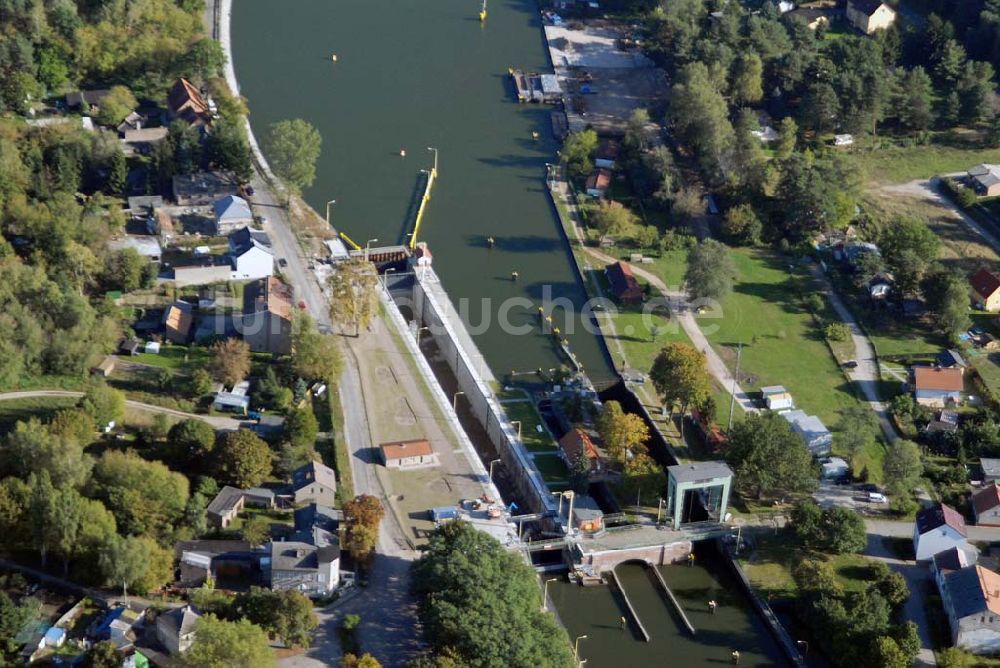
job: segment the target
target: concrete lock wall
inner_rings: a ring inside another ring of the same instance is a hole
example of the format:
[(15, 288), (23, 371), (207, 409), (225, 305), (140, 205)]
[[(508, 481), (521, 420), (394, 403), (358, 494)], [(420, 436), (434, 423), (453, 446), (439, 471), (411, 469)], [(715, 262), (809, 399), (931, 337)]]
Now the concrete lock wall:
[(555, 512), (557, 507), (542, 478), (493, 392), (496, 380), (443, 289), (438, 278), (431, 268), (419, 268), (414, 275), (411, 302), (414, 320), (428, 329), (425, 334), (433, 337), (441, 353), (455, 377), (459, 388), (464, 393), (472, 414), (483, 427), (515, 485), (520, 496), (530, 507), (519, 509), (523, 512)]
[(629, 561), (642, 561), (655, 566), (683, 562), (693, 550), (693, 543), (689, 541), (682, 541), (673, 543), (599, 552), (584, 552), (582, 556), (582, 564), (591, 566), (596, 574), (611, 570), (620, 564)]

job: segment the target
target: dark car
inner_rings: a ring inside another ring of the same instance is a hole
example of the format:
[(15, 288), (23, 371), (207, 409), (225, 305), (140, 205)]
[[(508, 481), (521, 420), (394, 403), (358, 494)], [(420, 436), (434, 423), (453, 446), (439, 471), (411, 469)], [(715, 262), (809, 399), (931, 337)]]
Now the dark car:
[(849, 360), (843, 364), (843, 367), (849, 369), (854, 369), (858, 367), (858, 363), (857, 360)]
[(287, 267), (288, 263), (286, 259), (284, 258), (278, 258), (278, 263), (281, 268), (283, 268)]
[(256, 193), (254, 189), (251, 185), (247, 185), (245, 189), (246, 195), (248, 196), (252, 196)]

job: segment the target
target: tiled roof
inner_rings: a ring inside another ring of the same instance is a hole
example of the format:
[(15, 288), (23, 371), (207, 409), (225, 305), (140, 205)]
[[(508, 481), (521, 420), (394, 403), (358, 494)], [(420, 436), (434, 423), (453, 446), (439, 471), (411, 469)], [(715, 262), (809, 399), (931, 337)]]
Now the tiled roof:
[(993, 509), (1000, 505), (1000, 488), (995, 484), (991, 484), (973, 494), (972, 499), (973, 506), (977, 514), (983, 513)]
[(967, 535), (965, 520), (956, 510), (945, 504), (936, 504), (936, 505), (918, 512), (916, 516), (916, 524), (920, 535), (928, 533), (943, 526), (950, 526), (963, 536)]
[(951, 368), (915, 367), (914, 372), (914, 378), (916, 390), (962, 391), (964, 387), (963, 374), (961, 368)]
[(386, 461), (410, 457), (423, 456), (429, 456), (434, 454), (434, 450), (427, 440), (419, 439), (405, 441), (384, 443), (379, 446)]
[(991, 272), (985, 269), (981, 269), (970, 277), (970, 283), (974, 291), (983, 299), (987, 299), (995, 293), (1000, 287), (1000, 278)]

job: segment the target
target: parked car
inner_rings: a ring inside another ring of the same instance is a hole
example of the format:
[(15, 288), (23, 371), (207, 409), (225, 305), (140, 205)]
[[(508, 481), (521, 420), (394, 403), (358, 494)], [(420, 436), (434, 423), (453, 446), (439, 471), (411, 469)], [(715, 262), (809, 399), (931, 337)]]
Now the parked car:
[(849, 360), (843, 364), (843, 367), (849, 369), (853, 369), (858, 367), (858, 363), (857, 360)]
[(888, 502), (887, 498), (884, 494), (877, 492), (868, 492), (868, 502), (871, 503), (884, 504)]
[(284, 258), (279, 258), (278, 261), (279, 267), (283, 268), (287, 267), (288, 263), (286, 259)]

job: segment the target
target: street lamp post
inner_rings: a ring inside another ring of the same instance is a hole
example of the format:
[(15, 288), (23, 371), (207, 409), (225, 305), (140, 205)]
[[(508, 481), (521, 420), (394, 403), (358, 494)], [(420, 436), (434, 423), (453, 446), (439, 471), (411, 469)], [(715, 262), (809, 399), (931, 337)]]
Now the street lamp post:
[(519, 440), (521, 440), (522, 434), (522, 425), (521, 421), (516, 420), (512, 420), (511, 423), (512, 425), (516, 424), (517, 426), (517, 435)]
[(364, 259), (366, 263), (369, 258), (369, 254), (371, 243), (380, 241), (376, 238), (370, 239), (366, 242), (365, 246)]
[(381, 277), (383, 288), (388, 293), (388, 287), (387, 285), (388, 273), (397, 271), (396, 267), (390, 267), (385, 270), (382, 277)]
[(465, 395), (465, 391), (456, 391), (453, 396), (453, 411), (457, 411), (457, 399), (459, 395)]
[(492, 484), (493, 480), (494, 464), (502, 462), (500, 458), (494, 459), (490, 461), (489, 468), (489, 479)]
[(579, 652), (578, 654), (579, 644), (580, 640), (586, 639), (589, 637), (586, 635), (580, 635), (575, 639), (574, 648), (574, 658), (579, 661)]
[(549, 583), (553, 582), (558, 580), (558, 578), (550, 578), (545, 581), (543, 591), (543, 610), (548, 611), (547, 602), (547, 590)]
[(427, 147), (427, 150), (433, 152), (434, 155), (433, 172), (436, 177), (438, 168), (438, 149), (433, 147)]
[(332, 205), (336, 203), (336, 199), (330, 199), (326, 204), (326, 224), (328, 228), (330, 225), (330, 209)]
[(569, 525), (569, 530), (572, 534), (572, 521), (573, 509), (575, 498), (575, 492), (572, 490), (563, 491), (563, 495), (569, 497), (569, 505), (567, 517), (567, 521)]

